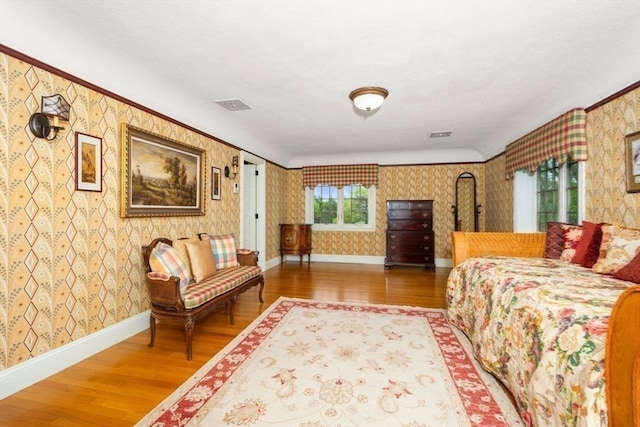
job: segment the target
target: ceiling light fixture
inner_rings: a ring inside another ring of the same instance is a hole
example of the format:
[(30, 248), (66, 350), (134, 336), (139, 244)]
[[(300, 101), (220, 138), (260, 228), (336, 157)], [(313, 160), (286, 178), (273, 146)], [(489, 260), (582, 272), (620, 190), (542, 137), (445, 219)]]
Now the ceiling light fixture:
[(389, 92), (385, 89), (380, 87), (363, 87), (353, 90), (349, 95), (349, 97), (357, 109), (365, 111), (372, 111), (378, 109), (382, 104)]

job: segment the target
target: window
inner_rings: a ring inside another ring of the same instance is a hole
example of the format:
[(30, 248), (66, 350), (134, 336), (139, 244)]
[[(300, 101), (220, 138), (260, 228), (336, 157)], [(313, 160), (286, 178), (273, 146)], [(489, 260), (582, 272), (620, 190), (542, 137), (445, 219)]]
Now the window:
[(546, 231), (546, 222), (551, 221), (558, 221), (577, 224), (583, 219), (584, 199), (584, 162), (567, 161), (559, 167), (554, 160), (549, 160), (541, 165), (535, 173), (531, 173), (524, 171), (516, 171), (514, 177), (514, 214), (513, 223), (515, 232)]
[(558, 217), (558, 166), (556, 160), (550, 159), (537, 168), (537, 204), (537, 227), (539, 231), (546, 230), (546, 224), (550, 221), (557, 221)]
[(547, 222), (552, 221), (560, 221), (578, 225), (579, 217), (579, 182), (580, 170), (578, 162), (568, 161), (561, 166), (553, 159), (549, 159), (538, 167), (535, 175), (536, 183), (537, 231), (545, 231)]
[(366, 187), (356, 183), (342, 187), (338, 187), (326, 185), (318, 185), (312, 189), (306, 186), (306, 222), (314, 224), (314, 230), (375, 230), (375, 186)]

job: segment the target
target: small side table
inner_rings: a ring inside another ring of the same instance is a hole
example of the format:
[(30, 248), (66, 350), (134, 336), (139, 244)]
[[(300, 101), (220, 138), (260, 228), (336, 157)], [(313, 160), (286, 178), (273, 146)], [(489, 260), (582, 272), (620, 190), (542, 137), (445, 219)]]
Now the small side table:
[(300, 265), (302, 265), (302, 260), (305, 253), (308, 257), (308, 262), (310, 265), (310, 258), (312, 247), (312, 224), (280, 224), (280, 244), (281, 264), (283, 264), (284, 259), (284, 255), (293, 254), (299, 255), (300, 259)]

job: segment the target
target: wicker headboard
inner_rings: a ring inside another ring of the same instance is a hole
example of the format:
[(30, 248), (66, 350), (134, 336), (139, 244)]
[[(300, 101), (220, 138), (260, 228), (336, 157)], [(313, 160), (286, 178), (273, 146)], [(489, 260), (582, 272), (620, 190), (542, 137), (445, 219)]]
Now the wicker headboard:
[(452, 241), (453, 263), (454, 266), (469, 258), (491, 255), (502, 256), (527, 257), (542, 257), (544, 253), (546, 238), (546, 233), (521, 233), (499, 232), (464, 232), (454, 231), (452, 234)]

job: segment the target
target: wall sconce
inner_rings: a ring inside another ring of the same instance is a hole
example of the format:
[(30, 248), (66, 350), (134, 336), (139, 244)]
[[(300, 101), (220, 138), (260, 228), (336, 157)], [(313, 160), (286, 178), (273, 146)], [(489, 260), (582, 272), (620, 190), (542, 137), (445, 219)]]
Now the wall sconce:
[(224, 171), (224, 173), (225, 177), (233, 179), (235, 178), (238, 172), (239, 164), (239, 160), (238, 156), (233, 156), (232, 161), (231, 169), (230, 170), (229, 166), (225, 166)]
[[(29, 121), (29, 126), (32, 133), (38, 138), (43, 138), (49, 140), (54, 140), (60, 130), (65, 129), (59, 125), (59, 120), (69, 121), (70, 109), (70, 104), (59, 94), (55, 94), (47, 97), (43, 96), (42, 99), (41, 112), (32, 114)], [(49, 122), (49, 118), (53, 118), (53, 123)]]

